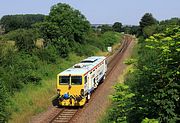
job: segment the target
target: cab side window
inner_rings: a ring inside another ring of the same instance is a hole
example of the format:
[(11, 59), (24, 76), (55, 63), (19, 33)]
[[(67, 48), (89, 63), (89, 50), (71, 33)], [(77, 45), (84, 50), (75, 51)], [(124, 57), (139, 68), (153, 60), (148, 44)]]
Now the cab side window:
[(87, 76), (85, 76), (84, 81), (85, 85), (87, 82)]

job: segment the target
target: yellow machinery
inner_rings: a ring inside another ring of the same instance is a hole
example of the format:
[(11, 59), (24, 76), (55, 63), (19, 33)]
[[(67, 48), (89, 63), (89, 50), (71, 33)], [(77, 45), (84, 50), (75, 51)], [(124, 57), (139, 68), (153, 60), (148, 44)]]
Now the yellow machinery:
[(101, 80), (105, 78), (105, 76), (107, 69), (106, 57), (100, 56), (95, 56), (85, 59), (79, 63), (68, 69), (62, 72), (57, 75), (57, 83), (58, 101), (60, 106), (83, 106), (86, 102), (86, 101), (90, 99), (90, 96), (93, 90), (97, 87)]

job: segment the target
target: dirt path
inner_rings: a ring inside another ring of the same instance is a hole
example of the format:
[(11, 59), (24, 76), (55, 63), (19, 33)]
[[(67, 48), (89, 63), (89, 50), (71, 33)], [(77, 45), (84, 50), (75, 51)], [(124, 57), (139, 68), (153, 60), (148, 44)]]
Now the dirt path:
[(111, 73), (108, 77), (105, 82), (105, 85), (104, 83), (98, 87), (98, 88), (93, 94), (91, 99), (89, 103), (84, 106), (82, 110), (80, 110), (78, 114), (71, 122), (74, 123), (96, 123), (103, 114), (105, 114), (105, 112), (110, 103), (110, 101), (108, 97), (113, 91), (113, 90), (112, 86), (115, 85), (115, 84), (117, 80), (119, 75), (123, 73), (123, 71), (126, 67), (126, 65), (122, 62), (127, 58), (129, 58), (132, 52), (132, 50), (135, 44), (135, 41), (132, 41), (125, 52), (124, 53), (122, 57), (120, 58), (116, 67)]

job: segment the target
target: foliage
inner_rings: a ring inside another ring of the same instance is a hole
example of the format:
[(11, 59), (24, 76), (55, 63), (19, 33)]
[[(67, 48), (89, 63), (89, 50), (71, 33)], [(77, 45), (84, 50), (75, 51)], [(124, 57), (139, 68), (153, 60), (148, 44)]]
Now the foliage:
[(55, 45), (55, 49), (56, 48), (59, 55), (59, 56), (63, 57), (67, 57), (70, 51), (70, 48), (69, 43), (66, 39), (62, 38), (57, 38), (59, 39), (53, 39), (52, 42), (54, 47)]
[(0, 106), (1, 104), (0, 109), (0, 122), (3, 123), (1, 122), (6, 122), (7, 121), (9, 117), (9, 113), (6, 108), (9, 98), (9, 96), (6, 89), (4, 85), (4, 83), (0, 78)]
[(92, 32), (90, 33), (89, 33), (87, 37), (86, 38), (86, 39), (88, 43), (88, 44), (92, 45), (96, 47), (102, 51), (105, 51), (106, 48), (104, 43), (102, 39), (101, 41), (101, 36), (104, 34), (97, 34), (96, 32)]
[(32, 52), (32, 51), (35, 47), (35, 42), (39, 36), (37, 31), (33, 29), (29, 29), (27, 30), (23, 29), (20, 29), (13, 31), (7, 34), (7, 38), (11, 40), (14, 40), (15, 42), (15, 44), (19, 51), (21, 51), (30, 52), (28, 53)]
[(127, 34), (138, 35), (139, 35), (140, 31), (139, 33), (139, 26), (134, 26), (136, 25), (130, 26), (131, 25), (127, 25), (122, 27), (122, 31)]
[(119, 32), (123, 31), (122, 30), (122, 23), (118, 22), (115, 22), (112, 27), (114, 31)]
[(94, 53), (96, 53), (100, 50), (98, 48), (92, 45), (88, 44), (84, 45), (78, 45), (80, 46), (76, 49), (76, 53), (81, 56), (85, 55), (86, 56), (92, 56), (96, 54)]
[(37, 22), (42, 22), (44, 19), (45, 15), (37, 14), (28, 14), (24, 15), (6, 15), (1, 18), (0, 23), (5, 30), (6, 33), (17, 29), (22, 28), (28, 29), (31, 28), (31, 25)]
[(152, 26), (147, 26), (143, 28), (143, 32), (146, 37), (148, 37), (158, 32), (157, 31), (158, 26), (156, 25), (150, 25)]
[[(180, 68), (179, 63), (180, 56), (178, 55), (180, 50), (180, 26), (172, 29), (168, 29), (161, 33), (155, 34), (151, 36), (144, 42), (139, 42), (139, 48), (137, 60), (131, 60), (126, 63), (130, 63), (134, 62), (136, 69), (130, 73), (128, 75), (126, 79), (125, 84), (120, 86), (119, 84), (115, 87), (116, 92), (113, 96), (113, 107), (110, 113), (109, 118), (110, 121), (121, 122), (127, 122), (131, 123), (138, 122), (136, 123), (143, 122), (163, 122), (167, 123), (172, 122), (178, 122), (180, 119), (179, 105), (180, 93), (180, 87), (179, 80)], [(126, 98), (127, 95), (130, 98)]]
[[(179, 57), (178, 52), (179, 46), (177, 45), (180, 41), (178, 37), (180, 31), (178, 27), (174, 29), (169, 29), (165, 32), (160, 34), (156, 34), (148, 39), (146, 41), (145, 46), (143, 43), (141, 48), (142, 48), (140, 56), (141, 58), (145, 55), (146, 55), (146, 59), (139, 59), (138, 65), (138, 69), (142, 71), (138, 73), (139, 78), (134, 86), (131, 87), (135, 89), (133, 89), (136, 93), (136, 99), (141, 98), (141, 103), (138, 104), (137, 107), (141, 107), (143, 108), (143, 112), (141, 111), (142, 115), (147, 116), (145, 117), (159, 119), (160, 122), (173, 122), (178, 120), (179, 114), (177, 110), (179, 106), (178, 103), (179, 94), (180, 92), (178, 90), (179, 86), (178, 81), (179, 61)], [(143, 79), (146, 78), (146, 81)]]
[(140, 23), (139, 21), (140, 27), (142, 29), (147, 26), (151, 26), (152, 25), (157, 24), (157, 20), (155, 19), (151, 13), (145, 13), (141, 19)]
[(178, 101), (179, 103), (180, 86), (178, 81), (179, 77), (179, 73), (180, 69), (179, 64), (179, 60), (180, 58), (178, 54), (179, 54), (180, 45), (180, 40), (179, 36), (180, 32), (180, 28), (179, 27), (172, 29), (167, 29), (164, 33), (158, 34), (156, 34), (145, 41), (147, 41), (147, 43), (146, 47), (150, 50), (155, 50), (158, 54), (157, 64), (155, 65), (156, 69), (152, 69), (152, 67), (147, 65), (148, 71), (152, 73), (153, 74), (149, 75), (150, 81), (152, 81), (152, 87), (153, 91), (152, 92), (150, 91), (151, 94), (153, 94), (153, 99), (150, 100), (153, 102), (152, 108), (154, 106), (156, 110), (154, 113), (158, 111), (157, 116), (161, 123), (162, 122), (170, 122), (177, 121), (180, 117), (179, 111), (177, 110), (179, 107)]
[(100, 38), (100, 39), (104, 44), (106, 48), (113, 45), (119, 41), (119, 33), (110, 32), (106, 32), (103, 34), (102, 35)]
[(85, 43), (85, 36), (88, 32), (90, 28), (90, 24), (89, 23), (86, 19), (84, 15), (82, 15), (79, 11), (74, 9), (68, 5), (66, 4), (59, 3), (53, 6), (52, 6), (50, 11), (49, 16), (46, 17), (45, 22), (41, 23), (38, 25), (43, 37), (46, 41), (46, 45), (47, 44), (51, 43), (53, 39), (57, 39), (56, 40), (60, 37), (63, 38), (69, 42), (76, 41), (74, 42)]
[(159, 121), (155, 119), (150, 119), (147, 118), (143, 119), (144, 120), (140, 123), (159, 123)]
[(7, 86), (8, 91), (12, 92), (15, 90), (20, 90), (23, 86), (25, 84), (31, 83), (38, 84), (41, 79), (41, 77), (36, 72), (36, 71), (39, 67), (38, 63), (38, 59), (36, 56), (32, 56), (28, 54), (22, 53), (24, 52), (19, 52), (15, 51), (13, 47), (5, 46), (7, 47), (1, 46), (0, 51), (0, 72), (0, 77), (5, 83), (6, 88)]
[(43, 74), (41, 84), (36, 85), (32, 84), (29, 84), (25, 86), (20, 90), (22, 91), (15, 92), (13, 96), (11, 96), (11, 105), (9, 106), (9, 110), (11, 113), (11, 118), (9, 119), (9, 123), (24, 123), (29, 122), (30, 118), (31, 117), (44, 111), (46, 111), (51, 104), (51, 100), (54, 94), (56, 94), (56, 88), (55, 90), (56, 84), (56, 75), (60, 72), (68, 68), (76, 63), (77, 63), (83, 59), (85, 58), (83, 57), (81, 57), (73, 53), (70, 53), (68, 57), (66, 59), (58, 58), (55, 64), (47, 64), (44, 62), (40, 64), (41, 66), (41, 68), (37, 70), (38, 72)]
[(103, 25), (98, 27), (101, 31), (103, 33), (110, 31), (114, 31), (113, 30), (112, 26), (105, 24)]
[[(163, 25), (167, 27), (167, 26), (174, 25), (180, 25), (180, 19), (178, 18), (172, 18), (168, 20), (164, 20), (160, 21), (160, 25)], [(164, 28), (165, 28), (165, 27), (164, 26)]]
[[(89, 22), (86, 19), (79, 11), (74, 9), (68, 5), (59, 3), (52, 7), (50, 13), (43, 22), (34, 24), (29, 27), (17, 27), (11, 26), (12, 31), (8, 30), (8, 32), (0, 37), (0, 40), (3, 40), (3, 44), (0, 47), (0, 77), (3, 82), (3, 87), (5, 87), (11, 96), (10, 104), (6, 107), (1, 108), (5, 121), (8, 117), (8, 113), (5, 112), (7, 108), (9, 112), (13, 112), (12, 116), (15, 117), (16, 113), (18, 114), (18, 121), (27, 121), (27, 117), (37, 112), (40, 112), (44, 109), (40, 107), (42, 102), (43, 105), (49, 101), (45, 97), (46, 93), (50, 99), (52, 95), (55, 85), (50, 82), (43, 83), (45, 79), (54, 78), (56, 74), (65, 69), (76, 63), (81, 59), (88, 56), (94, 55), (100, 51), (106, 51), (106, 46), (111, 46), (120, 41), (121, 35), (117, 32), (108, 32), (100, 33), (92, 32)], [(40, 36), (44, 38), (43, 40), (43, 46), (39, 47), (36, 47), (37, 38), (40, 38)], [(15, 45), (10, 45), (7, 43), (9, 40), (13, 42), (15, 41)], [(6, 91), (4, 91), (0, 96), (6, 96)], [(19, 118), (20, 113), (26, 120)], [(19, 22), (18, 18), (16, 22)], [(1, 84), (0, 86), (0, 92), (1, 90)], [(36, 94), (39, 96), (34, 96)], [(42, 93), (44, 95), (41, 97)], [(4, 100), (4, 97), (1, 98)], [(3, 21), (7, 21), (6, 19)], [(43, 99), (40, 98), (44, 97)], [(1, 111), (0, 114), (1, 117)]]
[(35, 53), (40, 59), (40, 60), (44, 61), (48, 63), (56, 63), (57, 60), (59, 56), (58, 55), (57, 49), (53, 46), (48, 46), (48, 47), (41, 49), (36, 50)]
[(145, 13), (141, 19), (140, 23), (139, 21), (140, 27), (140, 31), (141, 33), (139, 34), (146, 36), (144, 33), (144, 28), (149, 26), (156, 25), (158, 22), (153, 16), (151, 13)]
[(125, 85), (120, 83), (115, 86), (115, 90), (116, 94), (115, 92), (112, 97), (113, 103), (113, 107), (109, 113), (109, 121), (116, 122), (125, 122), (127, 119), (127, 115), (131, 109), (133, 104), (131, 100), (132, 97), (135, 96), (134, 94), (129, 91), (128, 92), (129, 88), (127, 85)]

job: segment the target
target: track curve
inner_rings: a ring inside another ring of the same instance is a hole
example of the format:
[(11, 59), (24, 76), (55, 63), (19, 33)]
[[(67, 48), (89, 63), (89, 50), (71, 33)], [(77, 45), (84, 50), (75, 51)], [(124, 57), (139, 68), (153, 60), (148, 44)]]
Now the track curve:
[[(108, 67), (106, 79), (108, 79), (108, 78), (112, 73), (112, 71), (116, 68), (117, 64), (123, 55), (123, 53), (124, 53), (131, 42), (132, 41), (132, 37), (128, 35), (124, 35), (122, 43), (119, 49), (114, 55), (115, 56), (111, 57), (107, 56), (108, 62)], [(58, 114), (55, 116), (54, 117), (50, 122), (51, 123), (63, 123), (74, 122), (73, 118), (74, 120), (76, 116), (77, 113), (77, 116), (80, 111), (81, 113), (81, 108), (62, 108), (62, 110), (60, 110)], [(90, 101), (92, 101), (94, 96), (92, 93), (92, 97)], [(98, 91), (99, 86), (97, 89)], [(88, 106), (84, 107), (85, 108)], [(103, 84), (105, 84), (104, 82)]]

